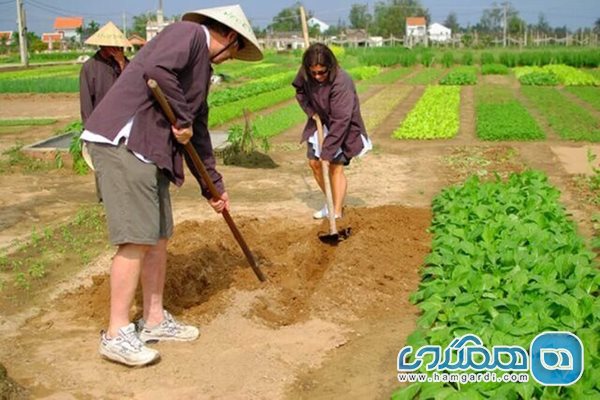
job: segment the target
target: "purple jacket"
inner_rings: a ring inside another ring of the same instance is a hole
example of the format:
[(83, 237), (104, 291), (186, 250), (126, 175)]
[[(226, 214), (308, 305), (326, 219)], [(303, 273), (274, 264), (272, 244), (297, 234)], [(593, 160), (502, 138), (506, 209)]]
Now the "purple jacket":
[[(182, 149), (171, 133), (171, 126), (147, 85), (147, 80), (151, 78), (157, 81), (170, 103), (176, 118), (176, 126), (180, 128), (193, 125), (194, 134), (191, 140), (213, 181), (221, 193), (224, 191), (222, 177), (215, 169), (215, 161), (208, 129), (208, 111), (207, 98), (212, 71), (206, 34), (202, 26), (194, 22), (177, 22), (170, 25), (141, 49), (123, 72), (119, 79), (92, 113), (85, 125), (85, 129), (113, 140), (131, 117), (135, 117), (127, 146), (129, 150), (139, 153), (153, 162), (166, 173), (170, 180), (179, 186), (184, 180)], [(203, 195), (207, 198), (211, 197), (206, 186), (193, 166), (187, 163), (201, 186)]]
[(360, 111), (359, 101), (353, 81), (345, 71), (339, 67), (334, 81), (321, 84), (315, 82), (310, 78), (305, 79), (302, 67), (292, 83), (296, 90), (296, 99), (309, 118), (303, 132), (301, 142), (305, 141), (316, 131), (316, 124), (312, 117), (316, 112), (330, 131), (324, 140), (322, 152), (322, 159), (330, 161), (334, 158), (335, 151), (340, 147), (346, 157), (353, 157), (359, 154), (363, 148), (361, 134), (367, 136), (363, 120)]

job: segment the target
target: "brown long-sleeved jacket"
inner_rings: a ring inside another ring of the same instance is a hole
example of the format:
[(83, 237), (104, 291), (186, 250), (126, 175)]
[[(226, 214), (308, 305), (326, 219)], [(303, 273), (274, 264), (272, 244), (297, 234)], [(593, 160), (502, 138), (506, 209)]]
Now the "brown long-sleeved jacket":
[(339, 68), (333, 83), (326, 82), (322, 84), (315, 83), (311, 78), (305, 76), (301, 68), (292, 84), (296, 90), (296, 99), (309, 118), (302, 134), (301, 143), (306, 140), (316, 131), (316, 124), (312, 117), (317, 112), (330, 131), (324, 140), (321, 156), (323, 160), (331, 161), (339, 147), (346, 157), (353, 157), (359, 154), (364, 147), (360, 134), (367, 135), (363, 120), (360, 111), (359, 101), (353, 81), (345, 71)]
[[(201, 25), (194, 22), (183, 21), (171, 24), (142, 48), (90, 116), (85, 126), (87, 130), (103, 136), (112, 141), (131, 117), (135, 117), (127, 145), (128, 149), (142, 155), (153, 162), (166, 173), (175, 184), (181, 185), (184, 179), (182, 151), (171, 132), (171, 126), (152, 94), (147, 85), (147, 80), (151, 78), (157, 81), (171, 105), (176, 118), (176, 126), (180, 128), (193, 125), (194, 134), (191, 140), (206, 168), (213, 182), (222, 194), (224, 188), (222, 177), (216, 170), (211, 141), (208, 130), (208, 111), (207, 98), (212, 71), (206, 34)], [(206, 185), (191, 164), (190, 169), (202, 187), (202, 193), (207, 198), (211, 197)]]
[[(115, 82), (122, 72), (117, 62), (112, 59), (108, 60), (102, 57), (99, 50), (94, 54), (95, 55), (83, 64), (80, 74), (80, 110), (82, 121), (85, 124), (92, 112)], [(130, 61), (126, 58), (124, 63), (128, 64)]]

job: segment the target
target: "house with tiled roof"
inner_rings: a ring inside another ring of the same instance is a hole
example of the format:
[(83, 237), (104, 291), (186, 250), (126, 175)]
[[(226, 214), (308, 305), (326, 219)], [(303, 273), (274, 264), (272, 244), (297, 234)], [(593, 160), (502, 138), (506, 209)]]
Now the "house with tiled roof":
[(48, 50), (51, 50), (64, 47), (65, 46), (61, 46), (62, 42), (63, 42), (64, 36), (62, 32), (52, 32), (50, 33), (43, 33), (41, 37), (42, 42), (46, 43), (48, 46)]
[(8, 45), (12, 44), (13, 31), (0, 31), (0, 43), (5, 43), (3, 44)]
[(136, 51), (138, 50), (146, 44), (146, 40), (136, 34), (132, 34), (132, 35), (128, 37), (128, 39), (132, 46)]
[(78, 41), (81, 40), (80, 34), (78, 33), (78, 29), (83, 29), (84, 25), (84, 21), (83, 17), (76, 17), (56, 17), (54, 24), (54, 29), (56, 33), (62, 32), (63, 38), (67, 40), (73, 38)]
[(411, 47), (416, 44), (422, 44), (427, 45), (427, 22), (425, 17), (406, 17), (406, 36), (405, 45)]

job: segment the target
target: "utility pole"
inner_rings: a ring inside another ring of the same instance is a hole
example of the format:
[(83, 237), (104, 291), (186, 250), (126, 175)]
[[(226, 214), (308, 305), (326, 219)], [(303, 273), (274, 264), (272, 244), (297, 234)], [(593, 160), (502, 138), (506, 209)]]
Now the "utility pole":
[(310, 42), (308, 28), (306, 20), (306, 16), (305, 11), (303, 6), (301, 4), (300, 8), (301, 24), (303, 33), (305, 49), (306, 49), (310, 46)]
[(504, 1), (503, 6), (504, 6), (503, 13), (503, 21), (504, 19), (503, 28), (503, 47), (506, 47), (507, 45), (507, 7), (508, 3)]
[(21, 64), (27, 67), (29, 64), (28, 54), (27, 47), (27, 31), (25, 17), (25, 12), (22, 0), (16, 0), (17, 9), (18, 25), (18, 31), (20, 51)]
[(127, 37), (127, 23), (126, 14), (124, 10), (123, 13), (122, 17), (123, 21), (123, 32), (125, 37)]
[(162, 0), (159, 0), (159, 6), (157, 12), (157, 21), (159, 26), (159, 30), (163, 29), (161, 27), (164, 23), (163, 7), (163, 3)]

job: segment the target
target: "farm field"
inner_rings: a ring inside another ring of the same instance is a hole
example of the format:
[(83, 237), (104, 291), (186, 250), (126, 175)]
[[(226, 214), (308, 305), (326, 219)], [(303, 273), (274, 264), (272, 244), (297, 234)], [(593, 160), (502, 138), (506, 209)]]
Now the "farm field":
[[(368, 67), (349, 57), (343, 65), (357, 81), (363, 116), (375, 147), (365, 158), (353, 161), (347, 172), (349, 183), (348, 205), (343, 223), (352, 227), (353, 234), (336, 248), (323, 247), (316, 235), (325, 226), (310, 217), (324, 203), (305, 162), (305, 146), (297, 144), (303, 121), (285, 81), (292, 62), (286, 58), (268, 61), (288, 68), (261, 67), (237, 73), (231, 65), (217, 71), (233, 80), (222, 87), (214, 87), (213, 127), (220, 131), (242, 122), (239, 107), (251, 103), (259, 137), (270, 137), (269, 156), (276, 168), (246, 167), (219, 164), (232, 201), (232, 213), (269, 280), (264, 285), (257, 281), (221, 218), (210, 211), (192, 179), (171, 191), (177, 232), (170, 244), (166, 302), (176, 316), (201, 326), (201, 338), (192, 344), (159, 344), (163, 360), (151, 368), (127, 369), (101, 360), (97, 353), (98, 333), (107, 321), (108, 264), (113, 251), (104, 245), (102, 213), (95, 203), (94, 177), (16, 160), (15, 143), (30, 144), (50, 136), (80, 115), (77, 93), (0, 93), (0, 120), (47, 119), (38, 125), (0, 124), (0, 249), (0, 289), (0, 360), (12, 378), (36, 398), (191, 398), (314, 399), (347, 398), (374, 399), (389, 398), (400, 386), (396, 377), (397, 354), (415, 331), (428, 327), (418, 301), (424, 290), (420, 268), (438, 247), (440, 220), (453, 197), (473, 187), (472, 175), (485, 182), (533, 169), (548, 177), (548, 184), (560, 191), (556, 196), (576, 234), (586, 241), (596, 236), (596, 216), (600, 209), (597, 190), (592, 184), (600, 153), (599, 86), (525, 86), (514, 74), (482, 75), (479, 68), (412, 65)], [(66, 262), (37, 278), (31, 266), (10, 264), (11, 254), (24, 255), (46, 245), (43, 237), (51, 230), (61, 231)], [(77, 226), (96, 221), (94, 241), (81, 243), (67, 234), (63, 224), (73, 222)], [(520, 175), (525, 187), (540, 185), (550, 202), (555, 193), (540, 183), (538, 176)], [(70, 69), (54, 71), (63, 79)], [(447, 75), (453, 84), (438, 85)], [(598, 325), (597, 314), (585, 323)], [(440, 321), (426, 314), (429, 325)], [(577, 398), (562, 391), (558, 398)], [(28, 276), (19, 280), (18, 267)]]

